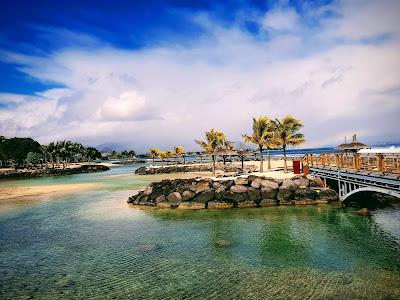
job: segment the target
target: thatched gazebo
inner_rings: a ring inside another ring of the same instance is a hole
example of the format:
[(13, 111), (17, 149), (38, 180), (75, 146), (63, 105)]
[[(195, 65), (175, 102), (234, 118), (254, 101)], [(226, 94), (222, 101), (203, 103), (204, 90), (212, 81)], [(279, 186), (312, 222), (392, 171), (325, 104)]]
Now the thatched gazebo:
[(214, 155), (217, 156), (219, 156), (218, 155), (223, 157), (223, 162), (225, 166), (225, 160), (227, 156), (237, 156), (238, 154), (239, 153), (235, 150), (233, 148), (230, 143), (226, 143), (228, 144), (221, 145), (216, 147), (214, 151)]
[(356, 136), (356, 134), (355, 133), (352, 137), (352, 142), (348, 144), (345, 136), (345, 143), (342, 144), (335, 147), (336, 149), (340, 150), (356, 152), (361, 149), (368, 148), (369, 146), (363, 143), (357, 141)]

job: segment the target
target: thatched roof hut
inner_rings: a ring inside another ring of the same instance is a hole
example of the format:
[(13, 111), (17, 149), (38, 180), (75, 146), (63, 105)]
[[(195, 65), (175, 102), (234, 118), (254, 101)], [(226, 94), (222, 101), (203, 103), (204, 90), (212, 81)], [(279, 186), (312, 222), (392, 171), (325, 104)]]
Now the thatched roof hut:
[(351, 143), (347, 143), (346, 138), (345, 136), (345, 143), (342, 144), (336, 147), (336, 149), (355, 152), (361, 149), (368, 148), (369, 146), (363, 143), (357, 141), (356, 136), (356, 134), (355, 133), (352, 137), (352, 141)]

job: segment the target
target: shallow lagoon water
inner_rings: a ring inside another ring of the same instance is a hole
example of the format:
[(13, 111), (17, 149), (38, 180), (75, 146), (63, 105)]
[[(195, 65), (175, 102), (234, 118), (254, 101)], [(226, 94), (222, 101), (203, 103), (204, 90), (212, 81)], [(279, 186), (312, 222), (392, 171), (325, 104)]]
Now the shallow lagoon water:
[(107, 184), (101, 189), (56, 197), (0, 213), (0, 299), (32, 298), (49, 299), (60, 298), (183, 299), (346, 299), (400, 299), (400, 210), (387, 209), (376, 211), (372, 217), (362, 217), (352, 214), (351, 210), (335, 209), (328, 205), (301, 207), (276, 207), (270, 208), (190, 211), (147, 209), (134, 208), (125, 203), (133, 189), (144, 186), (149, 179), (141, 179), (135, 176), (107, 176), (122, 174), (133, 171), (128, 167), (117, 167), (105, 173), (76, 175), (52, 179), (44, 178), (26, 181), (26, 184), (49, 184), (54, 180), (58, 183), (103, 181)]

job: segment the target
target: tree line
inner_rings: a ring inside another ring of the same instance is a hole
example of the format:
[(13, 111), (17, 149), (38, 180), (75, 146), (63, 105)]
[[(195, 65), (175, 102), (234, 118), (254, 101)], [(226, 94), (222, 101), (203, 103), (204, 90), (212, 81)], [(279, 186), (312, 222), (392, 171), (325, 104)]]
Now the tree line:
[[(263, 151), (267, 149), (268, 169), (271, 169), (269, 150), (273, 150), (282, 149), (284, 154), (284, 171), (287, 172), (287, 160), (286, 151), (288, 146), (300, 145), (305, 142), (304, 135), (299, 132), (303, 126), (300, 120), (298, 120), (291, 116), (287, 116), (282, 119), (272, 119), (265, 116), (261, 116), (257, 118), (253, 118), (252, 133), (242, 135), (244, 142), (256, 145), (260, 153), (260, 172), (263, 172)], [(234, 149), (233, 143), (227, 141), (226, 135), (223, 132), (212, 129), (208, 132), (205, 133), (206, 137), (204, 141), (195, 141), (203, 150), (211, 156), (213, 164), (213, 174), (215, 174), (215, 161), (218, 148)]]
[(30, 165), (49, 164), (54, 168), (55, 166), (59, 167), (61, 163), (64, 169), (70, 162), (79, 162), (90, 161), (101, 158), (101, 154), (95, 147), (86, 147), (79, 143), (70, 141), (60, 141), (52, 142), (47, 145), (42, 145), (31, 138), (17, 138), (19, 137), (7, 138), (0, 135), (0, 162), (1, 166), (13, 166), (18, 167), (26, 164)]
[[(275, 150), (282, 149), (284, 154), (284, 169), (287, 173), (287, 160), (286, 151), (288, 146), (292, 146), (299, 145), (305, 142), (304, 135), (299, 132), (304, 125), (298, 120), (291, 116), (287, 116), (282, 119), (277, 118), (273, 119), (266, 116), (261, 116), (257, 118), (253, 118), (252, 129), (252, 134), (242, 134), (244, 142), (256, 145), (261, 156), (260, 163), (260, 172), (264, 172), (264, 164), (263, 152), (267, 149), (267, 168), (271, 169), (270, 155), (269, 150)], [(194, 140), (200, 146), (204, 152), (211, 156), (213, 167), (213, 174), (215, 174), (215, 170), (216, 156), (220, 154), (225, 162), (226, 153), (233, 150), (241, 159), (243, 169), (243, 159), (249, 151), (244, 149), (243, 142), (239, 148), (236, 148), (232, 142), (228, 141), (224, 132), (213, 129), (205, 133), (205, 140)], [(185, 157), (183, 146), (177, 146), (172, 150), (161, 151), (159, 148), (151, 148), (148, 154), (152, 159), (159, 158), (163, 161), (169, 158), (175, 157), (176, 159), (181, 156)]]

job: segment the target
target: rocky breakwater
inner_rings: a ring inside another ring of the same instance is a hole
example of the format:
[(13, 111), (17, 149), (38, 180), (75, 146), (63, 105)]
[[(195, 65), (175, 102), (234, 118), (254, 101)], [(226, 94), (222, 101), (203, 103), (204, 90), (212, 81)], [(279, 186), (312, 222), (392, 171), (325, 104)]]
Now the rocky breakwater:
[(76, 174), (87, 173), (101, 172), (105, 171), (110, 170), (107, 166), (99, 165), (86, 164), (75, 168), (55, 169), (51, 168), (31, 169), (23, 169), (11, 170), (0, 172), (0, 179), (21, 179), (41, 177), (50, 176), (59, 176)]
[(318, 178), (311, 176), (296, 176), (290, 179), (275, 179), (250, 175), (246, 177), (239, 177), (234, 180), (213, 180), (208, 178), (202, 179), (185, 179), (165, 180), (158, 182), (153, 182), (143, 190), (128, 199), (128, 203), (135, 205), (140, 205), (155, 206), (161, 208), (194, 209), (217, 208), (228, 208), (263, 207), (281, 205), (305, 205), (325, 203), (338, 200), (338, 195), (334, 190), (323, 187), (323, 182)]
[[(193, 172), (212, 172), (212, 164), (196, 164), (194, 165), (180, 165), (156, 167), (150, 166), (145, 166), (138, 168), (135, 172), (135, 174), (140, 175), (144, 175), (161, 174), (170, 173)], [(216, 169), (221, 170), (225, 172), (241, 172), (240, 166), (232, 164), (222, 165), (217, 163)], [(250, 173), (255, 171), (256, 167), (252, 165), (245, 165), (243, 172), (246, 173)]]

